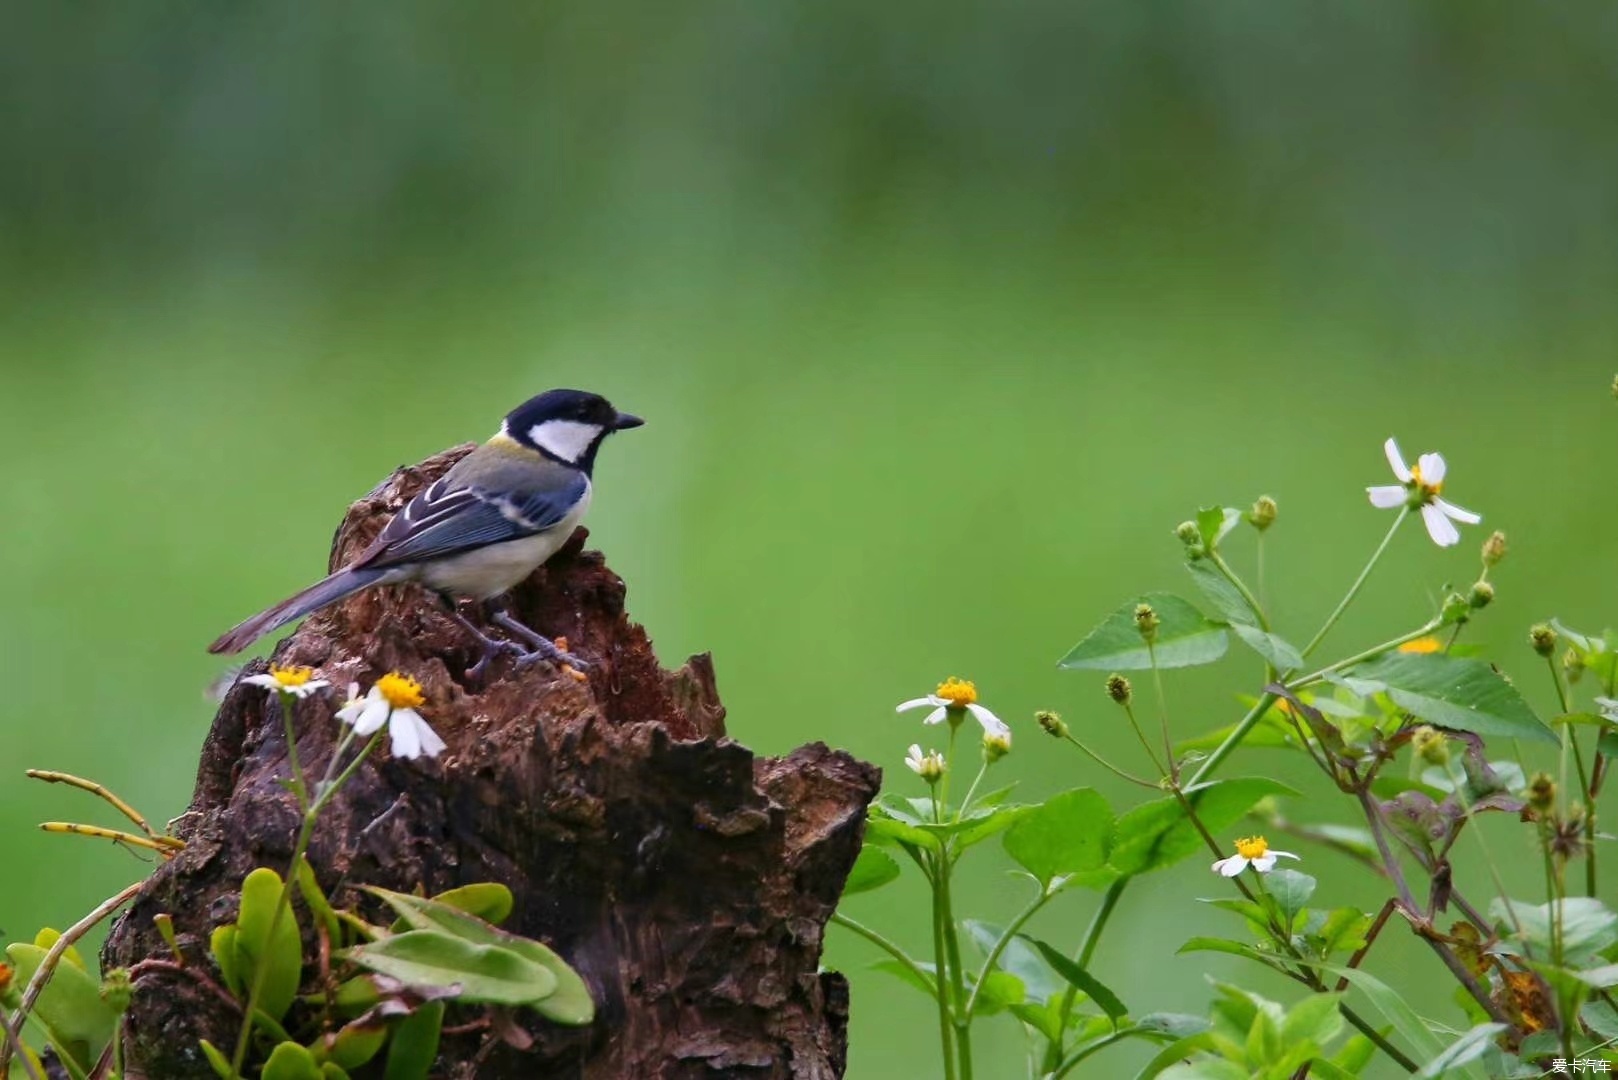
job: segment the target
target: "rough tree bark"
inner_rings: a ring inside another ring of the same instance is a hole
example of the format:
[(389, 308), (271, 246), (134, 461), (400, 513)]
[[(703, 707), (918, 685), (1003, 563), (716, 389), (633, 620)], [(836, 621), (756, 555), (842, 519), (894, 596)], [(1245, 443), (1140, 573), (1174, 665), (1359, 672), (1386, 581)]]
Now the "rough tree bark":
[[(878, 770), (817, 742), (781, 758), (760, 758), (727, 737), (710, 658), (697, 655), (673, 673), (659, 667), (646, 634), (624, 612), (624, 586), (598, 553), (583, 551), (582, 531), (514, 595), (514, 613), (594, 664), (585, 683), (547, 663), (516, 670), (502, 657), (480, 686), (467, 686), (463, 673), (476, 658), (473, 644), (426, 594), (412, 586), (372, 590), (312, 617), (276, 650), (278, 663), (312, 665), (339, 687), (398, 669), (421, 680), (429, 702), (423, 711), (450, 746), (439, 761), (395, 761), (380, 749), (342, 790), (317, 827), (310, 858), (320, 880), (340, 904), (357, 900), (346, 886), (363, 883), (431, 893), (477, 881), (502, 881), (517, 898), (509, 929), (548, 942), (584, 975), (598, 1003), (598, 1020), (588, 1029), (562, 1029), (531, 1015), (520, 1020), (537, 1041), (527, 1053), (500, 1046), (476, 1071), (479, 1078), (833, 1077), (843, 1073), (848, 991), (842, 976), (818, 971), (823, 931), (859, 847), (865, 807), (878, 787)], [(189, 847), (157, 872), (112, 932), (102, 957), (109, 967), (167, 954), (152, 916), (171, 913), (189, 959), (205, 965), (211, 929), (232, 919), (240, 880), (256, 865), (286, 871), (298, 820), (294, 802), (277, 782), (289, 774), (278, 709), (261, 689), (237, 684), (224, 699), (204, 745), (192, 805), (175, 829)], [(139, 979), (126, 1035), (130, 1076), (167, 1080), (213, 1076), (196, 1047), (200, 1037), (228, 1047), (240, 1020), (183, 974), (156, 971)], [(471, 448), (461, 447), (400, 471), (351, 508), (333, 544), (332, 565), (346, 563), (408, 498)], [(339, 734), (331, 701), (309, 700), (298, 712), (299, 751), (307, 769), (319, 776)], [(461, 1076), (481, 1038), (447, 1036), (434, 1075)]]

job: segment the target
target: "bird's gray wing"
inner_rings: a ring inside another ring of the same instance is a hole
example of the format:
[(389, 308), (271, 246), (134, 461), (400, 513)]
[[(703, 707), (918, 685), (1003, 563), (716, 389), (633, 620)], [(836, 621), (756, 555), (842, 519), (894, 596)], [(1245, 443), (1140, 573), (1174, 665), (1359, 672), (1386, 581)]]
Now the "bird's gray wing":
[(589, 481), (578, 473), (557, 489), (520, 492), (497, 492), (475, 485), (453, 486), (448, 475), (418, 494), (389, 523), (354, 567), (383, 568), (449, 556), (475, 548), (531, 536), (552, 527), (562, 520), (584, 495)]

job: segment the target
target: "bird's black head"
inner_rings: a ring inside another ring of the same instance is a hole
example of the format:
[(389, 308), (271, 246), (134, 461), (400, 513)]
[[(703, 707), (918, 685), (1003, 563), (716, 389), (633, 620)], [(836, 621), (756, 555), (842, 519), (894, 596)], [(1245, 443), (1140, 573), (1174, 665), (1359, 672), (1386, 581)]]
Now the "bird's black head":
[(508, 414), (502, 426), (502, 434), (555, 460), (591, 472), (598, 446), (609, 433), (640, 426), (643, 422), (640, 418), (617, 410), (603, 397), (584, 391), (556, 389), (532, 398)]

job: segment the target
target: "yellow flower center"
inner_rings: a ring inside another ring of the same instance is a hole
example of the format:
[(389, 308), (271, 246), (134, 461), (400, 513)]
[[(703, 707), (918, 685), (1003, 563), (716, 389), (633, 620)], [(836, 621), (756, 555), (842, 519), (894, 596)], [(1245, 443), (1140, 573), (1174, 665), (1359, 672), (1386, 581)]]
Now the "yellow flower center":
[(271, 665), (269, 673), (282, 688), (292, 688), (305, 685), (310, 681), (314, 673), (312, 668), (304, 666), (280, 667)]
[(1440, 495), (1442, 488), (1442, 483), (1429, 484), (1424, 480), (1419, 463), (1411, 467), (1411, 484), (1425, 496), (1430, 497)]
[(974, 682), (962, 680), (952, 676), (937, 686), (936, 696), (946, 701), (951, 708), (960, 709), (977, 702), (978, 695)]
[(1237, 839), (1235, 847), (1239, 856), (1251, 861), (1263, 857), (1268, 851), (1268, 845), (1266, 839), (1261, 836)]
[(1401, 644), (1397, 650), (1402, 653), (1421, 654), (1435, 653), (1441, 651), (1442, 645), (1436, 637), (1426, 636)]
[(379, 679), (376, 684), (376, 689), (393, 709), (417, 708), (423, 705), (425, 700), (420, 683), (415, 679), (398, 672), (390, 672)]

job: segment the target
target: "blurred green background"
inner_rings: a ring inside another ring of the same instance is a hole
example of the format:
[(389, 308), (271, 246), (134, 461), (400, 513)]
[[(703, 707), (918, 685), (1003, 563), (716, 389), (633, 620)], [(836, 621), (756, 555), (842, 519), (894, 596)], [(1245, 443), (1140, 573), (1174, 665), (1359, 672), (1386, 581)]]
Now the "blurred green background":
[[(1093, 742), (1137, 764), (1097, 677), (1056, 672), (1053, 662), (1106, 612), (1145, 587), (1187, 590), (1171, 528), (1199, 505), (1278, 497), (1267, 580), (1284, 633), (1305, 639), (1387, 527), (1361, 489), (1387, 480), (1381, 440), (1449, 456), (1448, 495), (1486, 518), (1448, 553), (1409, 528), (1327, 650), (1368, 644), (1423, 618), (1444, 582), (1469, 583), (1487, 527), (1511, 534), (1497, 604), (1475, 630), (1546, 712), (1550, 690), (1522, 641), (1529, 622), (1553, 613), (1600, 628), (1618, 606), (1612, 574), (1618, 263), (1618, 8), (1489, 2), (1406, 5), (1221, 3), (820, 4), (389, 5), (19, 4), (0, 43), (0, 473), (4, 767), (0, 772), (0, 928), (14, 938), (68, 922), (147, 868), (124, 852), (33, 831), (42, 818), (98, 818), (89, 798), (24, 780), (25, 766), (68, 769), (105, 781), (159, 820), (185, 808), (219, 663), (203, 651), (214, 634), (319, 574), (342, 509), (397, 465), (491, 431), (507, 407), (551, 385), (591, 387), (650, 422), (604, 452), (591, 526), (668, 663), (712, 649), (735, 737), (766, 753), (819, 738), (882, 764), (901, 785), (903, 749), (922, 732), (891, 709), (950, 673), (970, 677), (1017, 732), (1017, 752), (996, 769), (1034, 795), (1091, 782), (1122, 803), (1137, 797), (1033, 728), (1033, 709), (1053, 706)], [(1137, 1009), (1204, 1010), (1212, 971), (1283, 996), (1287, 992), (1219, 959), (1173, 955), (1182, 934), (1237, 929), (1193, 898), (1220, 894), (1200, 858), (1134, 888), (1097, 957), (1097, 973)], [(931, 1008), (867, 965), (872, 952), (833, 928), (826, 960), (853, 978), (851, 1076), (930, 1075), (938, 1069)], [(1184, 734), (1230, 722), (1257, 672), (1246, 662), (1169, 680), (1175, 724)], [(1396, 934), (1376, 968), (1452, 1023), (1437, 963)], [(851, 903), (853, 913), (922, 946), (922, 892), (911, 882)], [(1021, 902), (1020, 885), (986, 849), (960, 905), (1002, 919)], [(1324, 898), (1376, 905), (1381, 895), (1344, 860), (1304, 850)], [(979, 1034), (980, 1077), (1024, 1076), (1018, 1033), (1002, 1019)], [(1060, 945), (1077, 941), (1095, 898), (1069, 896), (1035, 926)], [(1504, 829), (1493, 844), (1512, 867), (1526, 860), (1521, 832)], [(1297, 767), (1252, 751), (1230, 773)]]

